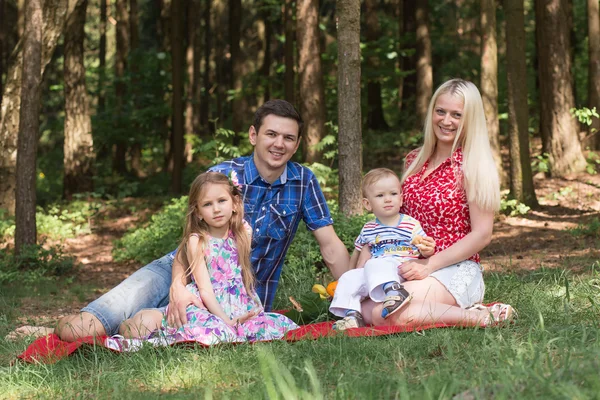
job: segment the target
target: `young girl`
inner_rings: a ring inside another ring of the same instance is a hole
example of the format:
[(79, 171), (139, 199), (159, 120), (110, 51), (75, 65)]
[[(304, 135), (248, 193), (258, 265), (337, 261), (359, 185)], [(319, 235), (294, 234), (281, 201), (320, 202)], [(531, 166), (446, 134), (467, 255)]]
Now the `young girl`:
[(206, 308), (190, 305), (187, 309), (188, 323), (177, 329), (168, 325), (163, 313), (157, 310), (143, 310), (123, 323), (121, 332), (124, 336), (156, 339), (169, 344), (184, 341), (196, 341), (208, 345), (223, 342), (241, 342), (280, 339), (287, 331), (297, 328), (296, 324), (283, 315), (264, 312), (254, 288), (254, 277), (250, 259), (250, 239), (251, 229), (243, 218), (243, 208), (236, 177), (229, 178), (221, 173), (209, 172), (199, 175), (191, 185), (183, 237), (176, 254), (193, 279), (187, 286), (188, 290), (197, 295)]

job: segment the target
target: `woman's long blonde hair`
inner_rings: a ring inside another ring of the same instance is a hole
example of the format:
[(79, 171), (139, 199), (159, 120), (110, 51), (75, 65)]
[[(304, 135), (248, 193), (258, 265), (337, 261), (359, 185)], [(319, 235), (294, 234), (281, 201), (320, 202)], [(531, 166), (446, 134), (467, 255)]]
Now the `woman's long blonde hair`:
[(499, 179), (497, 170), (490, 147), (484, 109), (480, 93), (473, 83), (460, 79), (452, 79), (441, 85), (434, 94), (429, 104), (423, 132), (424, 136), (424, 142), (413, 162), (406, 168), (401, 180), (402, 184), (410, 176), (419, 171), (435, 151), (437, 139), (433, 130), (432, 117), (434, 108), (439, 95), (448, 94), (461, 98), (463, 102), (463, 112), (452, 148), (452, 154), (458, 147), (462, 148), (463, 158), (460, 184), (466, 192), (468, 202), (473, 202), (486, 211), (498, 211), (500, 204)]
[(227, 176), (221, 173), (213, 172), (206, 172), (201, 174), (195, 179), (191, 185), (188, 197), (188, 205), (183, 232), (182, 238), (176, 253), (179, 261), (186, 267), (188, 276), (192, 273), (196, 263), (187, 261), (186, 252), (186, 244), (191, 234), (195, 233), (200, 236), (200, 254), (194, 255), (194, 260), (204, 256), (204, 250), (207, 243), (209, 228), (205, 221), (198, 218), (197, 204), (207, 185), (212, 184), (223, 185), (227, 187), (232, 199), (234, 212), (229, 222), (229, 226), (234, 236), (239, 258), (243, 282), (248, 293), (253, 293), (255, 284), (255, 278), (250, 260), (251, 243), (249, 233), (244, 225), (244, 217), (243, 206), (240, 193), (237, 187), (233, 185)]

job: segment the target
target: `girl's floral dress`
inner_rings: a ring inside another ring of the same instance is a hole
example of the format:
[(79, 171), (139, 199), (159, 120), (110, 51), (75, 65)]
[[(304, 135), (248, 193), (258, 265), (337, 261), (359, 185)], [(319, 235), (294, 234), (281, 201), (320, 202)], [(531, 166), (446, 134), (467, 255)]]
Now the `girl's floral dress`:
[[(165, 316), (161, 328), (150, 335), (149, 339), (160, 337), (169, 344), (180, 342), (194, 341), (209, 345), (225, 342), (248, 342), (272, 340), (282, 338), (287, 331), (298, 328), (296, 324), (284, 315), (264, 312), (260, 301), (256, 293), (248, 293), (243, 283), (241, 269), (234, 234), (230, 231), (229, 236), (224, 239), (209, 237), (205, 255), (206, 263), (216, 297), (224, 312), (231, 318), (237, 317), (253, 310), (261, 310), (258, 315), (235, 327), (229, 326), (220, 318), (212, 314), (206, 309), (202, 309), (192, 305), (187, 308), (188, 323), (178, 329), (168, 326)], [(186, 287), (193, 293), (199, 297), (197, 284), (193, 281)]]

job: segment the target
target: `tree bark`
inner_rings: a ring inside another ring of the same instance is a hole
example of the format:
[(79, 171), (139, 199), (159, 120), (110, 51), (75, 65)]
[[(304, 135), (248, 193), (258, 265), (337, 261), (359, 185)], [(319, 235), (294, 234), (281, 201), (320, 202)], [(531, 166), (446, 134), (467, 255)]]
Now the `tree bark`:
[[(16, 168), (18, 127), (20, 123), (21, 79), (23, 56), (22, 40), (14, 50), (12, 58), (8, 65), (2, 100), (0, 124), (0, 208), (7, 209), (11, 216), (15, 211)], [(43, 73), (53, 54), (65, 24), (67, 18), (73, 11), (77, 2), (64, 0), (45, 0), (42, 25), (43, 35), (42, 62), (41, 67)]]
[(488, 133), (493, 156), (498, 170), (502, 186), (506, 186), (507, 181), (507, 175), (503, 167), (500, 151), (500, 142), (499, 137), (500, 133), (498, 115), (498, 58), (496, 32), (496, 0), (480, 0), (481, 20), (481, 80), (480, 86), (484, 109), (487, 122)]
[(324, 135), (325, 125), (325, 104), (322, 67), (319, 37), (319, 27), (318, 0), (297, 0), (297, 42), (299, 57), (300, 112), (305, 122), (303, 142), (303, 151), (305, 162), (312, 163), (321, 161), (323, 155), (315, 147), (321, 140)]
[[(141, 56), (139, 46), (140, 40), (139, 27), (138, 4), (137, 0), (129, 0), (129, 31), (130, 57), (133, 61), (130, 63), (131, 89), (131, 95), (134, 109), (139, 110), (142, 108), (141, 99), (143, 95), (140, 88), (140, 73), (138, 61)], [(142, 143), (139, 134), (141, 128), (139, 123), (136, 120), (133, 124), (134, 137), (134, 141), (131, 145), (130, 149), (131, 165), (131, 170), (134, 175), (139, 178), (147, 176), (142, 165)]]
[(189, 29), (193, 30), (193, 64), (192, 79), (195, 84), (191, 87), (192, 107), (192, 114), (191, 131), (196, 135), (202, 135), (201, 118), (201, 110), (203, 86), (202, 77), (202, 72), (201, 67), (203, 55), (202, 37), (203, 29), (201, 21), (204, 21), (203, 14), (202, 1), (195, 0), (191, 3), (197, 7), (189, 13), (188, 18), (193, 20), (192, 25), (188, 24)]
[(422, 126), (426, 117), (428, 105), (433, 93), (432, 61), (431, 48), (431, 41), (429, 32), (428, 9), (428, 0), (416, 0), (416, 12), (415, 16), (416, 22), (416, 53), (417, 57), (416, 70), (416, 82), (417, 87), (416, 94), (416, 112), (418, 125)]
[(397, 109), (399, 113), (402, 111), (403, 102), (404, 80), (404, 58), (401, 54), (404, 47), (405, 35), (404, 12), (404, 0), (396, 0), (397, 2), (396, 7), (398, 27), (398, 39), (399, 47), (397, 63), (397, 67), (400, 72), (400, 76), (398, 78), (398, 83), (397, 90), (398, 88), (397, 103)]
[(262, 84), (264, 92), (264, 101), (269, 101), (271, 94), (271, 65), (272, 63), (271, 44), (273, 33), (273, 24), (269, 16), (269, 12), (263, 12), (261, 16), (264, 22), (265, 29), (264, 40), (264, 53), (263, 62), (260, 69), (260, 74), (262, 77)]
[(88, 0), (81, 0), (67, 22), (65, 33), (64, 75), (65, 87), (64, 157), (64, 167), (63, 194), (64, 198), (69, 199), (76, 193), (89, 192), (93, 190), (93, 172), (95, 156), (93, 147), (92, 128), (85, 79), (84, 52), (84, 30)]
[(573, 80), (571, 70), (572, 65), (570, 54), (571, 45), (570, 40), (569, 9), (567, 0), (536, 0), (536, 44), (539, 57), (540, 103), (541, 107), (540, 118), (540, 129), (542, 136), (546, 136), (550, 163), (550, 173), (554, 176), (562, 176), (583, 171), (586, 166), (586, 161), (582, 153), (578, 135), (577, 123), (570, 113), (570, 109), (575, 106), (573, 94)]
[(105, 99), (104, 88), (106, 77), (106, 34), (107, 12), (107, 0), (100, 0), (100, 14), (99, 29), (100, 33), (99, 46), (99, 66), (98, 89), (98, 112), (101, 113), (105, 111)]
[(178, 194), (182, 193), (182, 174), (184, 163), (184, 142), (183, 131), (184, 127), (183, 114), (183, 91), (184, 69), (184, 29), (183, 16), (184, 8), (182, 0), (172, 0), (171, 5), (171, 46), (172, 68), (172, 86), (173, 90), (172, 97), (172, 121), (173, 165), (171, 190), (174, 194)]
[[(413, 54), (403, 57), (403, 71), (408, 72), (403, 81), (402, 103), (405, 108), (414, 106), (416, 95), (416, 68), (417, 60), (415, 51)], [(414, 49), (416, 46), (416, 2), (412, 0), (403, 0), (403, 14), (404, 28), (403, 47), (405, 50)]]
[[(367, 79), (367, 128), (375, 130), (386, 130), (390, 127), (385, 120), (381, 95), (381, 85), (379, 76)], [(371, 48), (372, 55), (366, 59), (367, 63), (371, 71), (377, 71), (380, 67), (379, 56), (372, 51), (381, 35), (381, 31), (377, 14), (377, 0), (365, 0), (365, 25), (367, 45)]]
[(284, 81), (284, 93), (285, 99), (293, 105), (295, 105), (295, 84), (294, 61), (294, 39), (295, 33), (293, 16), (294, 18), (294, 13), (293, 0), (285, 0), (284, 17), (285, 40), (284, 49), (285, 68)]
[(232, 88), (234, 92), (234, 98), (232, 104), (232, 126), (233, 130), (236, 134), (234, 138), (234, 144), (238, 145), (239, 141), (237, 133), (241, 132), (244, 127), (247, 111), (247, 102), (243, 94), (244, 58), (240, 45), (242, 17), (242, 4), (241, 0), (229, 0), (229, 27), (231, 56), (232, 68), (231, 72), (232, 84)]
[(195, 76), (195, 66), (196, 66), (194, 49), (195, 45), (195, 31), (194, 27), (198, 24), (198, 19), (195, 18), (194, 11), (199, 10), (199, 4), (193, 0), (188, 0), (185, 18), (187, 22), (185, 31), (187, 38), (185, 52), (185, 70), (187, 77), (187, 85), (185, 85), (184, 142), (184, 158), (186, 163), (192, 162), (192, 142), (185, 139), (185, 135), (198, 134), (194, 130), (193, 122), (194, 118), (194, 87), (200, 83), (194, 80)]
[[(125, 108), (126, 85), (124, 81), (127, 64), (127, 59), (129, 51), (129, 29), (127, 5), (126, 0), (115, 0), (117, 20), (116, 37), (115, 84), (115, 88), (117, 111), (117, 125), (124, 118)], [(124, 137), (116, 140), (116, 147), (113, 162), (113, 170), (118, 174), (123, 175), (127, 174), (126, 156), (127, 148), (127, 144)]]
[[(595, 107), (597, 112), (600, 113), (600, 25), (599, 4), (598, 0), (587, 0), (588, 22), (588, 52), (589, 56), (588, 73), (588, 107), (591, 109)], [(589, 135), (593, 135), (591, 142), (592, 147), (596, 150), (600, 150), (600, 118), (594, 118), (592, 124), (589, 129)]]
[(16, 187), (15, 254), (19, 254), (25, 246), (36, 244), (36, 159), (39, 129), (40, 100), (42, 73), (41, 67), (42, 59), (42, 25), (43, 21), (41, 0), (27, 0), (25, 4), (25, 31), (24, 36), (20, 115), (16, 175)]
[[(506, 21), (506, 60), (508, 91), (508, 131), (510, 143), (510, 192), (512, 197), (531, 207), (536, 207), (538, 203), (534, 189), (530, 157), (528, 125), (527, 81), (526, 74), (526, 44), (524, 14), (524, 0), (504, 0), (504, 6)], [(487, 51), (482, 51), (483, 55)]]
[(3, 85), (4, 65), (4, 49), (7, 35), (6, 32), (7, 28), (5, 22), (5, 0), (0, 0), (0, 105), (2, 102)]
[(211, 38), (212, 34), (211, 27), (211, 16), (212, 0), (205, 0), (204, 17), (203, 17), (205, 25), (204, 28), (204, 58), (203, 85), (204, 89), (202, 93), (200, 105), (200, 124), (205, 135), (209, 135), (211, 132), (211, 127), (209, 126), (210, 112), (209, 103), (210, 105), (211, 77), (210, 58), (212, 47), (212, 42)]
[(360, 0), (337, 0), (338, 50), (338, 110), (339, 130), (338, 139), (339, 161), (339, 199), (340, 209), (343, 214), (348, 216), (362, 213), (360, 182), (362, 175), (361, 95), (360, 18)]

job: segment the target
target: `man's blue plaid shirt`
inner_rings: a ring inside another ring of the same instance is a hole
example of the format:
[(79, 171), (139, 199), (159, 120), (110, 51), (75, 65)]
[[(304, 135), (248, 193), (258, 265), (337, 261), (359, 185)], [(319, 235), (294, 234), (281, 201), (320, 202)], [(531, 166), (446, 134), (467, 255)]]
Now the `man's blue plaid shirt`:
[(325, 198), (316, 178), (309, 169), (295, 162), (288, 162), (282, 176), (271, 184), (262, 179), (253, 160), (253, 155), (227, 161), (210, 168), (212, 172), (220, 172), (228, 176), (234, 170), (238, 177), (244, 202), (245, 219), (253, 227), (251, 260), (257, 279), (256, 290), (267, 312), (271, 309), (286, 253), (294, 237), (301, 219), (305, 222), (308, 229), (312, 231), (333, 223)]

